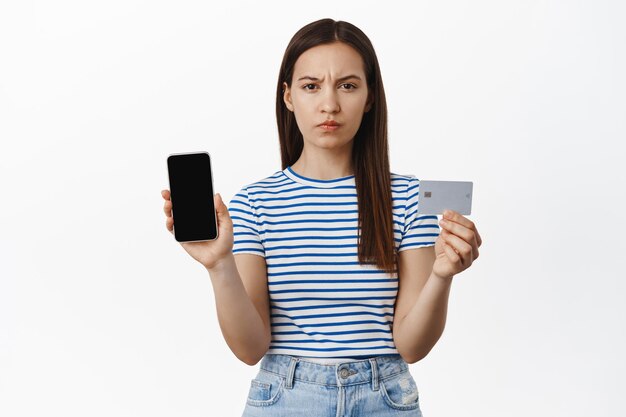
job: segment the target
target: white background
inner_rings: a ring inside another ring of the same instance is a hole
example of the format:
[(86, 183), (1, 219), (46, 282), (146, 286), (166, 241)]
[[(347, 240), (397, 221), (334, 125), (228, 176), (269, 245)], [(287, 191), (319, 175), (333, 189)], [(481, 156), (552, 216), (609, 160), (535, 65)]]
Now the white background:
[(418, 384), (424, 416), (617, 416), (623, 409), (626, 340), (624, 260), (624, 150), (626, 104), (625, 3), (605, 1), (465, 1), (423, 2), (409, 6), (360, 0), (348, 2), (231, 2), (227, 5), (201, 1), (62, 1), (2, 1), (0, 8), (0, 416), (240, 416), (251, 380), (258, 369), (238, 361), (223, 340), (216, 317), (214, 295), (208, 273), (183, 250), (166, 229), (160, 190), (167, 188), (166, 156), (171, 153), (207, 150), (213, 157), (214, 188), (228, 202), (242, 186), (281, 170), (274, 104), (278, 70), (287, 42), (301, 26), (323, 17), (349, 21), (369, 35), (378, 55), (387, 96), (392, 171), (425, 179), (474, 181), (473, 219), (484, 239), (479, 260), (453, 280), (446, 331), (428, 357), (409, 367)]

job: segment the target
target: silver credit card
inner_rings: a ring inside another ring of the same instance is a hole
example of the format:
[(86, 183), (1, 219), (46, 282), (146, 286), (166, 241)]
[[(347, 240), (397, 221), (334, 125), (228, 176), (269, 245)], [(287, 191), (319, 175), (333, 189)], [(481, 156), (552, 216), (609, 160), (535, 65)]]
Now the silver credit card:
[(419, 186), (418, 209), (419, 214), (442, 214), (445, 209), (453, 210), (461, 214), (466, 215), (471, 214), (471, 207), (473, 186), (473, 182), (461, 181), (447, 181), (419, 180)]

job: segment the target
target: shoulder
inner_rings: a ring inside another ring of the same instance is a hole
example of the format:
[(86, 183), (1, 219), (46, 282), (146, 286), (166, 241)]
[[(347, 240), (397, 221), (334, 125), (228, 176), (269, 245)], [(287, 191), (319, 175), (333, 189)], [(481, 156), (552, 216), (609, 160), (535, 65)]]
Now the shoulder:
[(416, 176), (412, 174), (402, 174), (391, 172), (390, 174), (392, 183), (394, 181), (407, 181), (412, 179), (416, 179)]
[(282, 171), (278, 170), (273, 173), (255, 181), (251, 182), (247, 182), (242, 186), (240, 186), (239, 190), (235, 196), (238, 197), (248, 197), (256, 192), (263, 191), (263, 189), (270, 188), (280, 183), (285, 179), (285, 175)]
[(419, 186), (419, 179), (415, 175), (411, 174), (400, 174), (391, 172), (391, 182), (392, 192), (397, 192), (406, 195), (411, 191), (415, 189)]
[(279, 170), (256, 181), (244, 183), (233, 196), (231, 200), (231, 204), (240, 205), (244, 205), (255, 212), (257, 208), (264, 203), (266, 198), (271, 198), (273, 193), (275, 193), (280, 184), (284, 184), (287, 178), (281, 170)]
[(273, 173), (255, 181), (248, 183), (242, 187), (242, 190), (250, 190), (261, 189), (270, 187), (275, 186), (283, 182), (287, 178), (281, 170), (278, 170)]

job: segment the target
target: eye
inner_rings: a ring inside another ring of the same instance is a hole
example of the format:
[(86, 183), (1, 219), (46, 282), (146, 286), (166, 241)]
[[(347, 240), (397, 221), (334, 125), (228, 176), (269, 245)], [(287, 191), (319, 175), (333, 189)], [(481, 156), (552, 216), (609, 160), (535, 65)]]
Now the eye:
[(351, 90), (357, 88), (356, 86), (350, 83), (345, 83), (341, 85), (343, 86), (347, 86), (351, 87), (346, 89)]
[(302, 88), (306, 90), (313, 90), (306, 87), (310, 86), (315, 86), (315, 84), (305, 84)]

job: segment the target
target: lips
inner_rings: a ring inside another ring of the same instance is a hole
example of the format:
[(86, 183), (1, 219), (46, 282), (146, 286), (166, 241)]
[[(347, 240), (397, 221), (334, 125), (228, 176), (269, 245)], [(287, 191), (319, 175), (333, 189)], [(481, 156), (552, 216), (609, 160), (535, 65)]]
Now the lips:
[(333, 120), (327, 120), (318, 125), (319, 126), (327, 126), (325, 127), (340, 126), (338, 125), (340, 124)]

